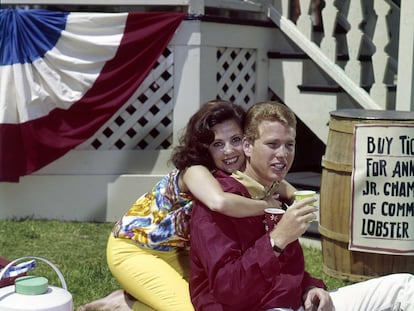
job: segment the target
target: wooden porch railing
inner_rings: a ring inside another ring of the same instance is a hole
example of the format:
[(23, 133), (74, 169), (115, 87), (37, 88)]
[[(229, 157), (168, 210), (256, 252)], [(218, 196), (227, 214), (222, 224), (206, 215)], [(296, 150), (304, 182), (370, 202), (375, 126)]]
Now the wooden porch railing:
[[(412, 33), (413, 29), (408, 30), (400, 28), (400, 16), (405, 14), (395, 2), (390, 0), (364, 1), (357, 1), (345, 0), (339, 1), (305, 0), (295, 1), (284, 0), (275, 2), (269, 9), (269, 16), (290, 39), (294, 42), (345, 91), (364, 109), (412, 110), (414, 106), (411, 98), (411, 108), (406, 102), (412, 95), (400, 97), (400, 103), (395, 101), (395, 92), (397, 88), (397, 84), (402, 77), (411, 77), (412, 73), (398, 65), (400, 42), (400, 31)], [(412, 56), (406, 59), (408, 64), (412, 64)]]

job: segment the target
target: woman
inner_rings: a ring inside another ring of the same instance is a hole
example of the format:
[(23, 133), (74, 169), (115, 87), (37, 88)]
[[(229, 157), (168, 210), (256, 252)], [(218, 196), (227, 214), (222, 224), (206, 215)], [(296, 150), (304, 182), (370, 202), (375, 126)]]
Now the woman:
[[(108, 240), (107, 257), (109, 268), (124, 290), (137, 299), (135, 303), (120, 290), (102, 299), (83, 306), (78, 310), (90, 310), (94, 309), (107, 310), (131, 310), (132, 304), (134, 310), (194, 310), (190, 299), (188, 287), (189, 260), (188, 255), (190, 213), (195, 196), (212, 210), (235, 217), (262, 215), (265, 208), (271, 206), (281, 206), (271, 195), (262, 201), (244, 198), (240, 196), (223, 192), (220, 186), (210, 172), (217, 168), (229, 174), (243, 167), (245, 160), (242, 144), (243, 133), (241, 127), (245, 112), (240, 106), (224, 101), (218, 100), (206, 103), (191, 118), (179, 146), (175, 148), (171, 159), (176, 168), (166, 176), (148, 193), (139, 198), (131, 208), (115, 226)], [(292, 198), (294, 188), (284, 181), (280, 186), (279, 191), (281, 198)]]

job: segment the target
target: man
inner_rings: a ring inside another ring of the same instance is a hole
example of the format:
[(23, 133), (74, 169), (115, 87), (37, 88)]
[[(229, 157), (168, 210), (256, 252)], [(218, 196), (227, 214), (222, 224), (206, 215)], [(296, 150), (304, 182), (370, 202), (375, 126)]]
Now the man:
[[(311, 198), (295, 203), (288, 208), (280, 221), (272, 231), (265, 233), (262, 216), (239, 218), (230, 217), (211, 211), (198, 201), (192, 211), (190, 251), (191, 264), (190, 283), (190, 292), (193, 304), (197, 311), (214, 310), (248, 311), (269, 310), (275, 308), (279, 310), (333, 310), (335, 305), (336, 310), (391, 310), (402, 303), (406, 311), (413, 307), (412, 302), (414, 282), (413, 276), (408, 274), (394, 275), (392, 279), (378, 279), (357, 284), (359, 287), (352, 289), (352, 285), (330, 294), (322, 281), (311, 277), (304, 269), (304, 257), (298, 238), (308, 229), (310, 222), (314, 220), (316, 208), (309, 205), (315, 200)], [(247, 160), (246, 167), (243, 173), (239, 172), (230, 176), (218, 171), (215, 175), (225, 191), (239, 194), (247, 197), (262, 198), (272, 194), (277, 185), (286, 175), (292, 164), (295, 151), (296, 121), (294, 113), (280, 103), (270, 102), (257, 104), (248, 110), (245, 121), (243, 147)], [(380, 286), (384, 290), (381, 295), (377, 292)]]

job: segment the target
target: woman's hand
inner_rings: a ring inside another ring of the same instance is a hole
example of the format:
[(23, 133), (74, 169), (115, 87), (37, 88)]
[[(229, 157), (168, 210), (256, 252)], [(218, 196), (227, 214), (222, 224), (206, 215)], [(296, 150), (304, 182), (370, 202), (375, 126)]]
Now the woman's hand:
[(304, 306), (304, 307), (306, 311), (312, 311), (310, 310), (321, 311), (330, 311), (334, 310), (334, 308), (332, 300), (328, 292), (325, 290), (321, 288), (314, 287), (307, 290), (303, 296)]
[(280, 194), (276, 193), (269, 197), (266, 197), (264, 200), (267, 204), (268, 205), (267, 208), (276, 208), (283, 209), (283, 206), (281, 201), (279, 201)]

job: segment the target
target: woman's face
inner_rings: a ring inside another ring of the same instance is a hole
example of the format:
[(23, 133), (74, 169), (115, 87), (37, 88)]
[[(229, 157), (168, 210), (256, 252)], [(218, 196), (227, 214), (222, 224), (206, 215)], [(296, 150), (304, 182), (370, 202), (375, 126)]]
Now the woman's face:
[(242, 168), (245, 161), (245, 157), (242, 144), (243, 134), (240, 125), (234, 120), (228, 120), (224, 122), (216, 125), (212, 129), (215, 135), (214, 141), (210, 144), (209, 149), (211, 155), (215, 164), (216, 168), (228, 173), (231, 173)]

